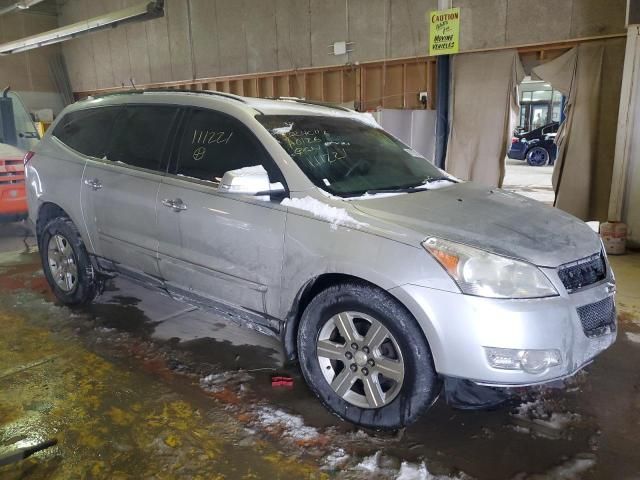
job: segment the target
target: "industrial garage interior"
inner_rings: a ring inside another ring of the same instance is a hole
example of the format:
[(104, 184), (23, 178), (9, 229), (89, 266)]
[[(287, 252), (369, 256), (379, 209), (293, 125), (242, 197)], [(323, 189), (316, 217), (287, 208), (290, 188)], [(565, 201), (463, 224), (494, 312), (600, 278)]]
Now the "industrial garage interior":
[(639, 0), (0, 0), (0, 479), (629, 479), (640, 478), (640, 29)]

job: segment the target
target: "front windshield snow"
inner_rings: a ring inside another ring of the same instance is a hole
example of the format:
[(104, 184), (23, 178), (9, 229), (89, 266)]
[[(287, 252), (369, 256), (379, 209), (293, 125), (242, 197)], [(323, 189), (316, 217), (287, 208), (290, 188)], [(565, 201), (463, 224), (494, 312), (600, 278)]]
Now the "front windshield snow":
[(416, 191), (416, 187), (424, 186), (434, 180), (453, 180), (423, 157), (382, 130), (355, 119), (318, 116), (274, 115), (259, 115), (255, 118), (268, 130), (316, 186), (339, 196), (354, 196), (372, 193), (399, 191)]

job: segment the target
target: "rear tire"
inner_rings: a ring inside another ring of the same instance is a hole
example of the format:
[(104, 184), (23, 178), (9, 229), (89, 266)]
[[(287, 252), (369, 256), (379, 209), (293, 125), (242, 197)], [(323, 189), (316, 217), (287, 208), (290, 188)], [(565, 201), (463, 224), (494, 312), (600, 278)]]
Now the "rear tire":
[(53, 292), (59, 301), (66, 305), (77, 305), (91, 302), (100, 291), (101, 282), (94, 269), (84, 244), (76, 227), (70, 219), (63, 217), (59, 217), (51, 220), (44, 228), (39, 240), (39, 246), (44, 274)]
[(436, 401), (441, 389), (441, 383), (434, 367), (431, 352), (423, 333), (410, 313), (386, 292), (369, 285), (353, 282), (329, 287), (312, 299), (302, 315), (298, 333), (298, 351), (302, 373), (313, 392), (328, 409), (343, 419), (364, 427), (382, 430), (392, 430), (404, 427), (413, 422)]
[(526, 157), (527, 163), (531, 166), (544, 166), (549, 163), (550, 155), (547, 149), (540, 147), (534, 147), (527, 152)]

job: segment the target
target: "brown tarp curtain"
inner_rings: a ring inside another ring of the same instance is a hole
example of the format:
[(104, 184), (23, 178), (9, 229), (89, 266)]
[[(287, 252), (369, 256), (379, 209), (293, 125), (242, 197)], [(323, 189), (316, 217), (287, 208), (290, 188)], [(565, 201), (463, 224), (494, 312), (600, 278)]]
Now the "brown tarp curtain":
[(452, 103), (451, 124), (446, 162), (446, 170), (461, 179), (470, 180), (490, 186), (500, 186), (504, 175), (504, 161), (508, 144), (517, 121), (518, 107), (517, 85), (524, 79), (524, 72), (517, 50), (502, 50), (498, 51), (456, 55), (453, 59), (452, 76)]
[(617, 119), (624, 52), (624, 38), (579, 44), (559, 57), (533, 69), (532, 76), (549, 83), (566, 97), (565, 119), (557, 135), (558, 154), (553, 175), (553, 183), (556, 194), (555, 206), (585, 220), (607, 220), (607, 215), (612, 174)]

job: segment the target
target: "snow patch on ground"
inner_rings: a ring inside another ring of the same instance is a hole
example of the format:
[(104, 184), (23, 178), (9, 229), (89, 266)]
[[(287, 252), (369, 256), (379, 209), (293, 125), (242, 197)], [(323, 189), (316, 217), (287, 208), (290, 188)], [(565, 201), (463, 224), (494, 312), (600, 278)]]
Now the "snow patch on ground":
[(355, 470), (359, 470), (373, 473), (379, 469), (379, 460), (381, 455), (381, 451), (377, 451), (377, 452), (370, 456), (366, 457), (359, 463), (354, 467)]
[(229, 371), (216, 374), (210, 374), (200, 379), (200, 385), (203, 390), (214, 393), (220, 392), (226, 387), (240, 385), (241, 390), (243, 383), (253, 380), (252, 376), (246, 372), (239, 370), (241, 371)]
[(634, 343), (640, 343), (640, 334), (631, 332), (625, 332), (627, 339)]
[(372, 455), (366, 457), (351, 470), (353, 471), (367, 472), (367, 478), (392, 478), (395, 480), (464, 480), (470, 478), (463, 473), (459, 476), (435, 475), (429, 472), (425, 462), (415, 463), (404, 461), (400, 462), (400, 468), (392, 468), (383, 466), (384, 463), (388, 463), (389, 458), (385, 456), (386, 462), (383, 459), (382, 451), (378, 451)]
[(553, 412), (548, 419), (534, 419), (535, 423), (546, 426), (553, 429), (558, 430), (562, 430), (579, 420), (580, 416), (579, 414), (571, 413), (559, 413)]
[(395, 478), (395, 480), (470, 480), (470, 477), (463, 473), (455, 476), (443, 475), (435, 475), (429, 472), (424, 461), (418, 464), (403, 461), (400, 470), (398, 474)]
[(564, 480), (576, 480), (582, 477), (582, 474), (595, 466), (596, 462), (596, 457), (592, 454), (579, 454), (574, 457), (546, 472), (545, 478), (559, 479)]
[(402, 462), (400, 470), (395, 480), (429, 480), (435, 478), (428, 471), (424, 462), (420, 463), (419, 465), (410, 463), (406, 461)]
[(533, 433), (545, 437), (557, 439), (561, 437), (564, 430), (580, 421), (581, 417), (579, 414), (568, 412), (553, 412), (548, 409), (540, 399), (523, 403), (517, 407), (515, 411), (511, 414), (516, 424), (513, 428), (516, 432), (523, 433)]
[(331, 206), (314, 198), (308, 196), (303, 198), (285, 199), (281, 202), (282, 205), (311, 213), (317, 218), (330, 222), (334, 230), (339, 225), (360, 228), (368, 225), (368, 224), (360, 222), (351, 217), (347, 211), (343, 209)]
[(525, 402), (521, 403), (516, 409), (516, 411), (513, 416), (525, 419), (528, 419), (532, 417), (537, 417), (539, 418), (545, 415), (544, 405), (540, 399), (536, 399), (535, 401)]
[(319, 436), (317, 429), (305, 425), (302, 417), (290, 414), (272, 407), (265, 406), (258, 409), (254, 412), (256, 415), (259, 423), (267, 427), (274, 427), (282, 430), (282, 436), (297, 440), (311, 440)]
[(332, 452), (324, 458), (323, 463), (322, 469), (329, 470), (335, 470), (345, 465), (349, 459), (350, 455), (346, 453), (344, 449), (340, 448)]

